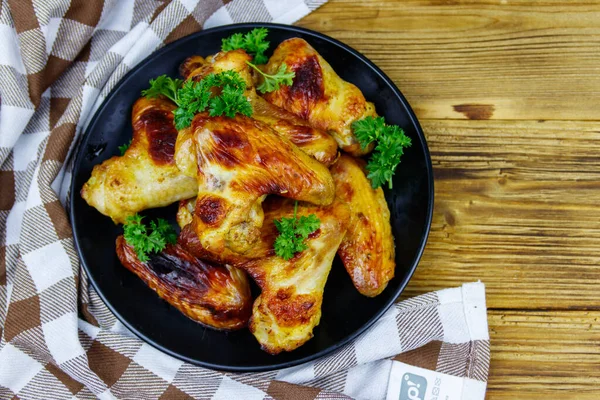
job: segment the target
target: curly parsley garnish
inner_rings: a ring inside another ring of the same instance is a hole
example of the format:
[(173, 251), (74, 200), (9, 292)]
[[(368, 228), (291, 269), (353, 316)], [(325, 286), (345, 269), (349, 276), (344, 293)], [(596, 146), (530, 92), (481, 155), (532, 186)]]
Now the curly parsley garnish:
[(285, 85), (290, 86), (293, 84), (293, 79), (295, 76), (295, 72), (292, 71), (288, 72), (286, 63), (282, 63), (275, 74), (268, 74), (264, 72), (255, 65), (249, 62), (246, 63), (259, 73), (263, 78), (263, 82), (256, 88), (262, 93), (266, 93), (274, 91), (279, 89), (281, 85)]
[(132, 141), (132, 139), (131, 138), (129, 142), (119, 146), (118, 147), (120, 154), (120, 156), (123, 156), (127, 150), (131, 145)]
[[(230, 70), (217, 73), (212, 73), (203, 78), (200, 82), (188, 81), (184, 83), (180, 80), (170, 78), (164, 75), (150, 81), (150, 88), (141, 92), (144, 97), (157, 97), (162, 94), (177, 104), (178, 108), (174, 110), (175, 129), (181, 130), (189, 126), (195, 114), (209, 109), (209, 116), (218, 116), (225, 115), (232, 118), (238, 113), (248, 116), (252, 116), (252, 106), (244, 94), (246, 83), (237, 72)], [(220, 88), (220, 92), (213, 89)]]
[(257, 67), (257, 64), (264, 64), (269, 60), (264, 54), (269, 46), (269, 42), (265, 40), (269, 30), (265, 28), (256, 28), (244, 35), (240, 33), (233, 34), (229, 37), (222, 40), (222, 51), (229, 51), (239, 49), (243, 49), (249, 54), (253, 56), (254, 63), (248, 61), (247, 64), (262, 76), (263, 82), (256, 88), (262, 93), (268, 93), (279, 89), (281, 85), (285, 85), (292, 86), (295, 75), (293, 71), (288, 72), (286, 63), (281, 64), (275, 74), (267, 74)]
[(227, 38), (222, 39), (222, 51), (229, 51), (239, 49), (245, 50), (248, 54), (252, 55), (255, 63), (258, 64), (265, 64), (268, 60), (264, 53), (268, 50), (270, 44), (266, 39), (268, 32), (268, 28), (256, 28), (246, 34), (238, 33), (234, 34)]
[(142, 221), (144, 217), (137, 214), (133, 216), (127, 217), (126, 222), (123, 227), (125, 240), (133, 247), (140, 261), (145, 262), (149, 261), (149, 253), (160, 253), (165, 248), (167, 244), (175, 244), (178, 236), (172, 226), (165, 220), (160, 218), (156, 221), (151, 221), (148, 228)]
[(142, 91), (141, 93), (143, 97), (154, 98), (159, 97), (160, 94), (168, 98), (173, 102), (177, 103), (177, 92), (183, 84), (183, 80), (179, 79), (173, 79), (165, 75), (162, 75), (158, 77), (150, 80), (150, 88)]
[(352, 123), (352, 128), (356, 137), (364, 150), (370, 143), (376, 142), (374, 150), (366, 167), (368, 173), (367, 177), (371, 180), (372, 187), (377, 188), (387, 182), (390, 189), (392, 188), (392, 178), (396, 168), (400, 162), (401, 157), (404, 152), (404, 148), (411, 146), (411, 139), (405, 135), (403, 129), (395, 125), (387, 125), (383, 117), (367, 117)]
[(302, 216), (297, 219), (297, 200), (294, 206), (294, 214), (292, 218), (282, 218), (279, 220), (274, 220), (275, 225), (280, 234), (276, 239), (274, 244), (274, 248), (276, 255), (286, 260), (293, 258), (295, 254), (309, 248), (304, 242), (310, 234), (316, 231), (320, 226), (320, 221), (314, 213), (307, 216)]

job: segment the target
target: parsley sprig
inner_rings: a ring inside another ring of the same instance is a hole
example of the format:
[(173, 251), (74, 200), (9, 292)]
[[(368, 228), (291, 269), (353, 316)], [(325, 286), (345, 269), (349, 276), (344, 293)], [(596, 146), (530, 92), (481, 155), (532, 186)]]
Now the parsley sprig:
[(146, 89), (141, 92), (142, 96), (150, 98), (155, 98), (160, 96), (158, 95), (163, 95), (168, 98), (175, 103), (178, 103), (177, 98), (177, 92), (182, 85), (183, 80), (179, 79), (173, 79), (165, 75), (162, 75), (150, 80), (150, 88)]
[(118, 146), (119, 152), (120, 152), (120, 156), (123, 156), (127, 150), (131, 145), (132, 141), (132, 139), (129, 139), (131, 140), (127, 143), (123, 143), (125, 144)]
[(246, 34), (236, 33), (227, 38), (222, 39), (222, 51), (229, 51), (239, 49), (245, 50), (248, 54), (252, 55), (255, 63), (258, 64), (265, 64), (268, 60), (264, 53), (268, 50), (270, 44), (266, 39), (268, 32), (268, 28), (256, 28)]
[(352, 128), (356, 137), (364, 150), (370, 143), (376, 142), (374, 150), (366, 167), (368, 173), (367, 177), (371, 180), (372, 187), (377, 188), (387, 182), (390, 189), (392, 188), (392, 178), (396, 168), (400, 162), (405, 147), (411, 146), (411, 139), (405, 135), (403, 129), (395, 125), (387, 125), (383, 117), (367, 117), (352, 123)]
[(149, 261), (149, 254), (161, 252), (165, 248), (167, 244), (172, 244), (176, 243), (177, 235), (175, 231), (168, 221), (159, 218), (157, 221), (151, 221), (149, 227), (141, 221), (145, 218), (137, 214), (133, 216), (127, 217), (125, 225), (123, 226), (125, 239), (134, 249), (140, 261), (145, 262)]
[(275, 74), (268, 74), (264, 72), (255, 65), (249, 62), (247, 62), (248, 65), (259, 73), (263, 78), (263, 82), (256, 88), (262, 93), (266, 93), (274, 91), (279, 89), (281, 85), (285, 85), (290, 86), (293, 84), (293, 79), (295, 76), (295, 71), (287, 71), (287, 65), (284, 63), (281, 64)]
[(316, 231), (320, 226), (320, 221), (314, 213), (306, 216), (297, 217), (297, 208), (298, 202), (296, 201), (294, 207), (294, 214), (292, 218), (286, 218), (284, 217), (279, 220), (274, 220), (275, 225), (280, 234), (276, 239), (274, 244), (274, 248), (276, 255), (286, 260), (293, 258), (295, 254), (309, 248), (304, 242), (310, 234)]
[(239, 49), (243, 49), (249, 54), (253, 56), (254, 63), (248, 62), (246, 63), (263, 77), (263, 82), (256, 88), (262, 93), (268, 93), (279, 89), (281, 85), (285, 85), (292, 86), (295, 75), (293, 71), (288, 72), (286, 63), (282, 63), (279, 67), (275, 74), (267, 74), (257, 67), (257, 64), (264, 64), (269, 60), (264, 54), (269, 46), (269, 42), (265, 40), (269, 30), (265, 28), (256, 28), (244, 35), (240, 33), (233, 34), (229, 37), (222, 40), (222, 51), (229, 51)]
[[(176, 103), (178, 107), (174, 111), (174, 120), (176, 129), (180, 130), (189, 126), (195, 114), (209, 109), (209, 116), (218, 116), (225, 115), (232, 118), (238, 113), (248, 116), (252, 115), (252, 106), (244, 94), (247, 85), (237, 71), (229, 70), (218, 73), (212, 73), (203, 78), (199, 83), (189, 80), (184, 83), (178, 79), (173, 79), (164, 75), (150, 81), (150, 88), (142, 91), (142, 95), (148, 97), (156, 97), (163, 95)], [(214, 89), (220, 87), (220, 91)]]

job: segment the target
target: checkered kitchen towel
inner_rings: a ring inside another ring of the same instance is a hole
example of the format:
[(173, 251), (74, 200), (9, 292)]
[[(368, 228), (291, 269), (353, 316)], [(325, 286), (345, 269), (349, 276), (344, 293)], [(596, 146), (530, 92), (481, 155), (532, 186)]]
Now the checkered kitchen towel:
[(103, 0), (0, 0), (0, 399), (173, 398), (256, 399), (373, 398), (433, 398), (446, 390), (450, 399), (483, 399), (489, 361), (489, 345), (483, 284), (472, 284), (419, 297), (395, 305), (374, 327), (356, 341), (324, 359), (290, 369), (256, 374), (222, 373), (186, 364), (162, 353), (137, 339), (111, 314), (87, 282), (74, 249), (72, 234), (63, 206), (70, 177), (67, 161), (74, 143), (94, 111), (122, 76), (150, 53), (169, 42), (206, 27), (236, 22), (265, 21), (291, 23), (317, 8), (327, 0)]

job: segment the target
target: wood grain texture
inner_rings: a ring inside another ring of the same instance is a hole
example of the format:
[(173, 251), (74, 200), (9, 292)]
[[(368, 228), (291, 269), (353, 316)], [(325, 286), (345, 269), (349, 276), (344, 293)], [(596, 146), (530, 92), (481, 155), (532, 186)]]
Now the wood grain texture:
[[(316, 12), (304, 19), (298, 24), (328, 34), (352, 46), (367, 56), (393, 78), (421, 118), (569, 119), (600, 120), (600, 2), (587, 0), (516, 1), (512, 0), (431, 1), (421, 0), (388, 1), (332, 0)], [(484, 113), (470, 112), (472, 107), (483, 109)]]
[(396, 83), (412, 105), (421, 122), (430, 147), (435, 173), (435, 207), (431, 234), (422, 260), (403, 298), (480, 279), (486, 284), (492, 356), (487, 399), (600, 399), (600, 1), (578, 0), (439, 0), (369, 1), (361, 0), (332, 0), (298, 24), (330, 35), (354, 47), (380, 66)]
[(488, 317), (490, 329), (492, 358), (487, 399), (598, 399), (600, 383), (600, 312), (596, 311), (583, 312), (579, 311), (537, 311), (491, 310)]
[(487, 284), (489, 308), (600, 309), (600, 158), (600, 128), (597, 123), (570, 122), (425, 120), (422, 124), (427, 137), (434, 165), (435, 181), (435, 209), (429, 241), (421, 262), (405, 294), (409, 296), (480, 279)]

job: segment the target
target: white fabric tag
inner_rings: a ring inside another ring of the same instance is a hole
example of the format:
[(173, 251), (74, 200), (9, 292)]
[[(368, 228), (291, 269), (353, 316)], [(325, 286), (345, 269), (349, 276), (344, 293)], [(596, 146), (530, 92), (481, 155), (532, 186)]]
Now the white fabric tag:
[(463, 387), (464, 379), (457, 377), (409, 365), (397, 361), (393, 361), (388, 384), (387, 400), (462, 400), (467, 398), (471, 399), (471, 396), (463, 397)]

